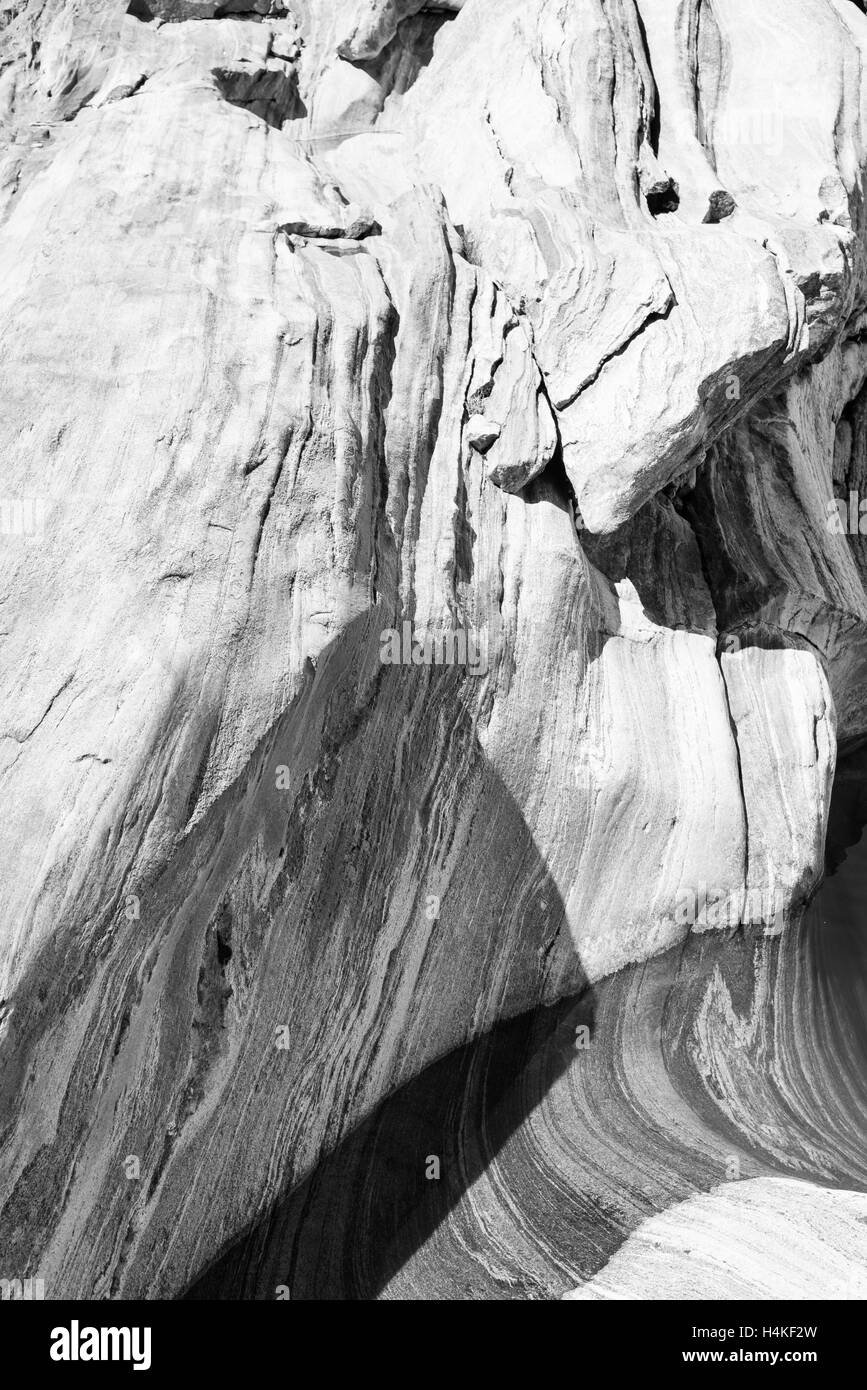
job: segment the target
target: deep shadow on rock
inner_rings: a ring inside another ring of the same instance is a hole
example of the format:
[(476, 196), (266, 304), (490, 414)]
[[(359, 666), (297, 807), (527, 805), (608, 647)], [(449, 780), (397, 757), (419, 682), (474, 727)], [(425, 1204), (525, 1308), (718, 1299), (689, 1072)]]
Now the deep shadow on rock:
[[(692, 936), (683, 947), (603, 981), (584, 996), (497, 1027), (484, 1038), (438, 1062), (388, 1100), (319, 1166), (315, 1173), (242, 1237), (187, 1291), (187, 1299), (547, 1299), (590, 1280), (649, 1218), (728, 1183), (787, 1176), (826, 1190), (867, 1191), (863, 1138), (867, 1122), (864, 939), (858, 909), (859, 886), (867, 883), (867, 856), (860, 848), (825, 885), (812, 906), (778, 934), (737, 929)], [(851, 816), (846, 795), (833, 814), (829, 856), (837, 856), (839, 826)], [(690, 1253), (688, 1241), (671, 1252), (673, 1281)], [(775, 1278), (786, 1274), (771, 1261), (764, 1272), (772, 1298)], [(582, 1022), (588, 1024), (588, 1046), (574, 1045)], [(440, 1160), (439, 1179), (425, 1177), (432, 1157)]]
[[(565, 1073), (575, 1052), (578, 1029), (589, 1041), (594, 1027), (594, 993), (590, 988), (581, 996), (498, 1025), (482, 1039), (444, 1057), (392, 1096), (318, 1167), (315, 1173), (236, 1243), (188, 1290), (187, 1299), (274, 1299), (281, 1284), (289, 1287), (293, 1299), (375, 1299), (451, 1214), (554, 1081)], [(504, 1290), (504, 1296), (532, 1296), (532, 1283)]]

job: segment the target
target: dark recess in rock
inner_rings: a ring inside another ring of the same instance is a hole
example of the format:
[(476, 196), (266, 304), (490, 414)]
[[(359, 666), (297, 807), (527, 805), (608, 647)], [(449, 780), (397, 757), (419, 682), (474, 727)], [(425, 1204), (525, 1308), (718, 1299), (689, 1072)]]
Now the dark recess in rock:
[(650, 188), (647, 194), (647, 206), (651, 214), (655, 217), (661, 214), (673, 212), (678, 210), (680, 201), (678, 184), (673, 178), (660, 182)]
[(276, 129), (280, 129), (286, 120), (298, 119), (307, 113), (298, 91), (297, 76), (294, 70), (261, 68), (223, 68), (213, 70), (220, 94), (231, 104), (246, 109)]

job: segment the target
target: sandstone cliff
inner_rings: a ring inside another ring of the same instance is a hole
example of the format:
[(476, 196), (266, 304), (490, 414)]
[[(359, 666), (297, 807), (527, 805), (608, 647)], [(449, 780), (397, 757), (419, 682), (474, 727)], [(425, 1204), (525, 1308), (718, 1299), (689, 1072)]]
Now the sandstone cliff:
[[(867, 20), (853, 0), (334, 0), (132, 0), (2, 0), (0, 12), (0, 359), (4, 521), (0, 547), (0, 1114), (0, 1242), (10, 1269), (40, 1273), (57, 1295), (168, 1297), (178, 1293), (358, 1127), (383, 1098), (495, 1023), (570, 995), (705, 928), (791, 919), (820, 882), (836, 753), (867, 735), (867, 565), (834, 506), (864, 486), (867, 407)], [(471, 665), (382, 663), (382, 635), (407, 621), (420, 633), (468, 632), (484, 658)]]

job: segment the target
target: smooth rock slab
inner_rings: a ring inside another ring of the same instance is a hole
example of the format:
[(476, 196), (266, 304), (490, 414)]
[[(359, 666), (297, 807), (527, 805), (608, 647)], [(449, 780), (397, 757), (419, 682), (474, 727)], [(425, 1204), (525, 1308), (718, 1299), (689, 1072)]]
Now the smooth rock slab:
[(694, 1198), (646, 1222), (591, 1282), (563, 1296), (567, 1300), (758, 1300), (864, 1300), (867, 1296), (867, 1193), (824, 1189), (813, 1184), (778, 1178), (737, 1182)]

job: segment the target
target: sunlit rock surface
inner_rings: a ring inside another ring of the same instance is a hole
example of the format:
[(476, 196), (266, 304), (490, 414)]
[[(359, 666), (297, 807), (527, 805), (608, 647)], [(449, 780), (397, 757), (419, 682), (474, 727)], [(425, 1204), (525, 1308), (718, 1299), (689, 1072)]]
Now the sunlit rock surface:
[(567, 1300), (784, 1299), (863, 1300), (867, 1295), (867, 1193), (830, 1190), (787, 1179), (758, 1179), (716, 1189), (706, 1196), (694, 1198), (651, 1221), (631, 1238), (596, 1278), (582, 1288), (564, 1296)]
[[(714, 0), (714, 5), (550, 0), (337, 0), (329, 5), (179, 0), (9, 0), (0, 6), (0, 433), (5, 472), (0, 543), (0, 1002), (0, 1243), (11, 1272), (43, 1276), (50, 1296), (174, 1296), (366, 1124), (383, 1099), (500, 1021), (575, 996), (615, 972), (679, 947), (692, 931), (793, 919), (819, 883), (836, 753), (866, 734), (864, 553), (833, 505), (863, 485), (867, 314), (863, 109), (867, 18), (848, 0)], [(383, 664), (383, 632), (465, 633), (475, 658), (460, 664)], [(558, 1296), (576, 1272), (574, 1260), (538, 1286)]]

